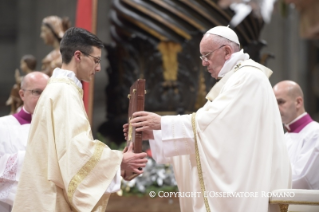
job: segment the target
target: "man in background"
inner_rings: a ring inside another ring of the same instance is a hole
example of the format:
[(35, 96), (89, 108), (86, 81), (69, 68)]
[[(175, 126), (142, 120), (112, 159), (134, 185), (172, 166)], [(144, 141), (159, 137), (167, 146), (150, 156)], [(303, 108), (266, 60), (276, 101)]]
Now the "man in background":
[(283, 124), (287, 131), (285, 134), (286, 143), (292, 167), (292, 188), (297, 189), (319, 189), (319, 125), (317, 122), (313, 121), (309, 114), (305, 111), (304, 104), (304, 99), (302, 90), (298, 84), (292, 81), (282, 81), (277, 84), (273, 88), (278, 104)]
[(6, 116), (0, 118), (0, 211), (2, 212), (11, 211), (11, 206), (13, 205), (18, 183), (26, 148), (30, 124), (32, 119), (32, 115), (36, 106), (38, 100), (42, 92), (46, 86), (49, 78), (47, 75), (40, 72), (33, 72), (28, 74), (22, 79), (19, 94), (24, 104), (19, 112), (15, 114)]

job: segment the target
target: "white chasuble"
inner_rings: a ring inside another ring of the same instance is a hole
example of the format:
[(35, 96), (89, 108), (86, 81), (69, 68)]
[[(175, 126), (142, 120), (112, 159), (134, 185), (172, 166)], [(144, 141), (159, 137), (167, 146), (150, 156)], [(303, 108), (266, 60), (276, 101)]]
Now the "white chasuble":
[(64, 78), (51, 78), (47, 86), (41, 96), (38, 102), (34, 113), (29, 135), (27, 150), (16, 197), (13, 207), (13, 211), (19, 212), (24, 211), (58, 212), (81, 211), (105, 211), (106, 205), (110, 194), (104, 194), (118, 171), (122, 160), (122, 152), (110, 150), (106, 145), (99, 141), (93, 139), (89, 122), (84, 107), (82, 97), (82, 89), (78, 88), (72, 80), (66, 77)]
[[(198, 150), (207, 199), (210, 211), (215, 212), (256, 212), (279, 211), (279, 207), (275, 205), (269, 205), (269, 192), (276, 189), (286, 189), (291, 187), (291, 172), (289, 159), (284, 140), (284, 135), (277, 103), (272, 88), (268, 79), (271, 73), (269, 69), (251, 60), (246, 60), (236, 65), (215, 85), (207, 96), (209, 100), (202, 108), (197, 111), (195, 121)], [(179, 190), (182, 195), (191, 192), (191, 197), (179, 197), (182, 212), (206, 212), (199, 179), (191, 115), (183, 115), (181, 116), (164, 116), (161, 120), (162, 131), (154, 131), (154, 140), (150, 140), (153, 157), (159, 163), (172, 163)]]

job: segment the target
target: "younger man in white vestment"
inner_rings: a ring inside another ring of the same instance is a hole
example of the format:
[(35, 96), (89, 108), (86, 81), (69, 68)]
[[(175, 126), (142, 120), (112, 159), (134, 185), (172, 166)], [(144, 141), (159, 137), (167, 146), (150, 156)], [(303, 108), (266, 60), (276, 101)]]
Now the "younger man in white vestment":
[(89, 82), (100, 69), (100, 60), (103, 44), (95, 35), (81, 28), (70, 28), (65, 33), (60, 44), (60, 49), (62, 57), (62, 67), (55, 69), (52, 76), (37, 105), (31, 126), (26, 154), (16, 197), (12, 210), (17, 212), (26, 211), (68, 212), (73, 211), (105, 211), (110, 193), (119, 190), (120, 186), (121, 176), (125, 177), (125, 172), (134, 172), (140, 174), (144, 171), (138, 168), (146, 166), (146, 153), (134, 154), (131, 148), (125, 153), (112, 150), (100, 141), (93, 139), (89, 122), (84, 107), (82, 97), (83, 92), (80, 80)]
[[(193, 115), (169, 116), (160, 116), (156, 114), (147, 112), (135, 112), (130, 125), (140, 128), (136, 131), (143, 131), (144, 139), (149, 139), (153, 156), (158, 163), (172, 163), (178, 186), (180, 192), (192, 192), (197, 195), (188, 198), (180, 197), (181, 212), (187, 211), (202, 212), (206, 211), (219, 212), (256, 212), (279, 211), (279, 207), (275, 205), (269, 205), (269, 199), (266, 193), (276, 189), (285, 189), (290, 187), (290, 166), (287, 151), (284, 145), (284, 135), (275, 97), (268, 79), (272, 72), (267, 68), (249, 59), (249, 55), (240, 50), (239, 40), (235, 32), (228, 27), (218, 26), (208, 31), (203, 37), (200, 44), (200, 49), (202, 64), (213, 77), (220, 80), (211, 90), (206, 97), (208, 102)], [(126, 124), (123, 129), (126, 137), (128, 125)]]
[(282, 120), (283, 123), (287, 131), (285, 134), (286, 143), (292, 167), (292, 188), (297, 189), (314, 189), (319, 190), (319, 125), (317, 122), (313, 121), (309, 114), (305, 112), (304, 104), (303, 93), (299, 85), (292, 81), (282, 81), (277, 84), (273, 88), (278, 104)]
[(0, 118), (0, 211), (3, 212), (11, 211), (15, 196), (25, 153), (30, 125), (33, 113), (39, 97), (47, 84), (49, 78), (47, 75), (40, 72), (33, 72), (26, 75), (21, 82), (21, 87), (19, 94), (24, 104), (18, 113)]

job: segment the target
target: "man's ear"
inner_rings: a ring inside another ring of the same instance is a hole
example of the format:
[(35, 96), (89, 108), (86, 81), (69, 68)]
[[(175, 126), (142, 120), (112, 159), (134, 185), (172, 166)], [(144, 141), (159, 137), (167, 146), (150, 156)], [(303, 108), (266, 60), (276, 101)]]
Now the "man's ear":
[(74, 57), (76, 62), (80, 62), (81, 60), (82, 53), (78, 50), (76, 52), (75, 50), (73, 57)]
[(226, 60), (230, 59), (232, 52), (232, 48), (231, 50), (230, 46), (226, 45), (224, 48), (225, 56), (225, 60)]
[(296, 98), (296, 106), (298, 109), (302, 107), (303, 103), (303, 101), (302, 96), (301, 98), (300, 96)]
[(20, 98), (23, 100), (21, 101), (24, 101), (24, 92), (21, 88), (19, 91)]

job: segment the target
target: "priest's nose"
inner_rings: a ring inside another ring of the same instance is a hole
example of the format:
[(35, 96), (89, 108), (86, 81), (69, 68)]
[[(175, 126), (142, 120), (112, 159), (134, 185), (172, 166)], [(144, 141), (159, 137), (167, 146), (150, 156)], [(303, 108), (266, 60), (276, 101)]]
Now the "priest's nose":
[(95, 71), (97, 72), (101, 71), (101, 67), (100, 62), (96, 67)]
[(209, 62), (204, 60), (202, 60), (202, 66), (208, 66)]

